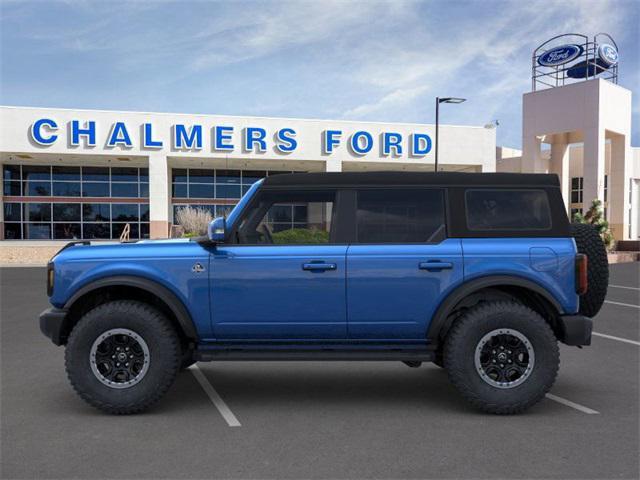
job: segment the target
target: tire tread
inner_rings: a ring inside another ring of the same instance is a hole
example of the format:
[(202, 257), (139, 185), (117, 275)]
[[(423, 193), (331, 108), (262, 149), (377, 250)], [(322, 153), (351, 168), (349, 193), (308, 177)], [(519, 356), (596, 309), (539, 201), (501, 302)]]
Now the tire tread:
[[(559, 368), (559, 350), (556, 337), (547, 322), (538, 314), (526, 306), (514, 301), (498, 301), (483, 303), (471, 309), (454, 324), (446, 337), (444, 352), (444, 364), (451, 382), (454, 386), (471, 405), (478, 409), (488, 413), (503, 415), (522, 413), (543, 398), (555, 382)], [(551, 348), (553, 360), (555, 366), (552, 373), (538, 389), (536, 394), (520, 401), (507, 404), (503, 404), (487, 401), (474, 389), (468, 380), (464, 367), (464, 362), (469, 360), (462, 353), (462, 340), (472, 328), (485, 328), (491, 316), (497, 313), (507, 313), (535, 319), (536, 325), (545, 340)]]
[[(163, 376), (163, 382), (149, 393), (137, 401), (123, 404), (115, 404), (98, 399), (78, 383), (71, 371), (73, 363), (78, 361), (71, 349), (67, 348), (65, 352), (65, 367), (68, 378), (73, 388), (82, 399), (91, 405), (107, 413), (118, 415), (123, 415), (139, 413), (146, 410), (160, 400), (173, 383), (180, 366), (180, 354), (174, 355), (167, 375)], [(105, 313), (116, 309), (126, 316), (135, 314), (143, 316), (155, 323), (154, 328), (159, 336), (170, 341), (172, 349), (177, 352), (181, 351), (179, 339), (171, 322), (167, 319), (156, 309), (150, 305), (142, 302), (130, 300), (118, 300), (102, 304), (90, 311), (75, 325), (70, 334), (67, 345), (73, 345), (78, 337), (82, 335), (86, 329), (90, 329), (93, 321)]]

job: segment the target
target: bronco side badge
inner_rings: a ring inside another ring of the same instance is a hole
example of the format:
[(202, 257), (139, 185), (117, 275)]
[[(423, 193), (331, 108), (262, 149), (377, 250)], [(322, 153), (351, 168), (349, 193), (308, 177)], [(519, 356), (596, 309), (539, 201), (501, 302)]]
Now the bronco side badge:
[(192, 268), (192, 272), (196, 273), (200, 273), (204, 271), (205, 269), (202, 264), (198, 263), (194, 264)]

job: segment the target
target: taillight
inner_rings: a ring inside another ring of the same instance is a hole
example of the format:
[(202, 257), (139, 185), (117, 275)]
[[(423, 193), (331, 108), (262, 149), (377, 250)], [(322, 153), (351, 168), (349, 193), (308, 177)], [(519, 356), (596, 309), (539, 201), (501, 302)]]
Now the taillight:
[(576, 294), (582, 295), (586, 293), (588, 288), (588, 277), (587, 275), (588, 259), (587, 255), (583, 254), (577, 254), (575, 261), (575, 268), (576, 290)]

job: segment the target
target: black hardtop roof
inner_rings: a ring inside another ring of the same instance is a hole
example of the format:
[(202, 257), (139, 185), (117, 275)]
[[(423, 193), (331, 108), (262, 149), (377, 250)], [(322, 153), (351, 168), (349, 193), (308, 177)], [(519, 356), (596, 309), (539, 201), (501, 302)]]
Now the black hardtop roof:
[(447, 186), (509, 186), (513, 187), (530, 186), (548, 186), (559, 187), (559, 181), (556, 174), (488, 173), (436, 172), (410, 172), (380, 171), (378, 172), (337, 172), (280, 174), (267, 177), (264, 182), (264, 186), (282, 187), (293, 186), (358, 186), (362, 185), (383, 186), (426, 186), (434, 185)]

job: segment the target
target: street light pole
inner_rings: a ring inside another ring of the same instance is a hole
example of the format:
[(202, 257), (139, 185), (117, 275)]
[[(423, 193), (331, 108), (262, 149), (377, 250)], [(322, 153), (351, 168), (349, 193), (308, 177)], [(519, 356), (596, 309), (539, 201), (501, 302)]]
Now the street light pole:
[(436, 96), (436, 104), (435, 109), (436, 107), (435, 122), (435, 162), (434, 171), (438, 173), (438, 157), (439, 135), (439, 110), (440, 98)]
[(434, 171), (438, 173), (438, 159), (439, 137), (439, 107), (440, 103), (452, 103), (456, 104), (458, 103), (462, 103), (467, 100), (463, 98), (453, 97), (443, 97), (445, 98), (436, 97), (435, 128), (435, 162)]

